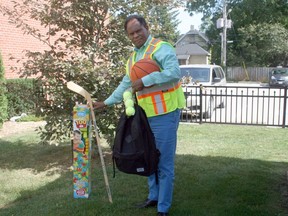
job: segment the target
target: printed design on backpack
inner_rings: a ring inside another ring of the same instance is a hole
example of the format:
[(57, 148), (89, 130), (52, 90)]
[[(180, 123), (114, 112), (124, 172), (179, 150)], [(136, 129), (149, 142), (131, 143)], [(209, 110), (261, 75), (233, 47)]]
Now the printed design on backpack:
[(113, 149), (113, 153), (114, 175), (115, 177), (115, 164), (118, 169), (124, 173), (133, 174), (144, 176), (149, 176), (155, 173), (157, 174), (158, 165), (160, 154), (159, 150), (156, 147), (155, 139), (144, 110), (137, 104), (135, 104), (135, 114), (128, 117), (124, 112), (121, 116), (117, 127), (116, 132)]

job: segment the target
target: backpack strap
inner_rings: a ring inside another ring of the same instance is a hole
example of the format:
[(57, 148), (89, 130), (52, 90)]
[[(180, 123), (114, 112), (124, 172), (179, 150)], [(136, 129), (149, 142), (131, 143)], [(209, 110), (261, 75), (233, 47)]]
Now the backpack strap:
[(133, 93), (133, 96), (131, 97), (133, 97), (136, 104), (138, 105), (138, 102), (136, 93)]

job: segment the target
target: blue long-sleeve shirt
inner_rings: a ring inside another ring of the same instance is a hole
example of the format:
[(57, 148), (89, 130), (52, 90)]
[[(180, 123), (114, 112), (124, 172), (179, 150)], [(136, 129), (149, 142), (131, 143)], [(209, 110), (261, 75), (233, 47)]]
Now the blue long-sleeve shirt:
[[(163, 70), (160, 72), (154, 72), (142, 78), (142, 83), (143, 81), (144, 86), (149, 86), (157, 84), (161, 84), (171, 82), (177, 82), (181, 78), (180, 73), (179, 65), (177, 57), (173, 47), (168, 44), (162, 44), (160, 48), (154, 53), (153, 58), (160, 66)], [(109, 106), (114, 104), (119, 103), (123, 100), (123, 95), (124, 91), (131, 87), (132, 83), (127, 73), (123, 78), (118, 87), (114, 91), (104, 102), (105, 104)], [(136, 53), (135, 61), (142, 59), (146, 49), (152, 39), (151, 35), (149, 35), (148, 39), (142, 47), (138, 49), (134, 47), (134, 50)]]

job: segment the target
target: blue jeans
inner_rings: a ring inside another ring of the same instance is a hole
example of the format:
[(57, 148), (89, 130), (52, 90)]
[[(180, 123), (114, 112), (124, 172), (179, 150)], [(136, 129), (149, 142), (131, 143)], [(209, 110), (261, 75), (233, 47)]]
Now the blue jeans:
[(158, 200), (158, 212), (168, 212), (170, 207), (172, 203), (173, 190), (174, 186), (174, 177), (175, 179), (174, 170), (174, 165), (176, 148), (177, 140), (177, 132), (179, 124), (180, 116), (180, 110), (178, 109), (174, 111), (167, 114), (162, 115), (148, 118), (149, 123), (152, 130), (154, 134), (156, 141), (156, 145), (159, 150), (161, 154), (159, 163), (158, 168), (158, 184), (157, 186), (155, 176), (154, 174), (148, 177), (149, 194), (148, 197), (149, 200)]

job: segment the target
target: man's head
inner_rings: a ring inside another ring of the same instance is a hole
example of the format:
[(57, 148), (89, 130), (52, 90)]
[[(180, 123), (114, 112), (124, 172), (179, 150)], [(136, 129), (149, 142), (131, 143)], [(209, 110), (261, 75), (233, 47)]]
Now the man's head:
[(142, 16), (136, 15), (132, 15), (128, 17), (127, 18), (124, 25), (125, 30), (128, 36), (128, 37), (137, 48), (140, 48), (146, 41), (150, 33), (149, 30), (148, 26), (145, 20)]

